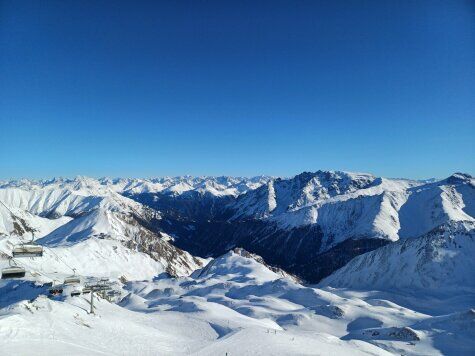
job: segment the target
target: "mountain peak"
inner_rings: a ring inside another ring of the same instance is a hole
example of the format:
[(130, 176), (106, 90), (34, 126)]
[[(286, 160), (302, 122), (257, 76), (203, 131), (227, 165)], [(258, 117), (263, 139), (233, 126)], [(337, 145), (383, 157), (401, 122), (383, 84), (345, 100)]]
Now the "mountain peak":
[(475, 185), (475, 179), (471, 175), (466, 173), (456, 172), (446, 179), (447, 184), (460, 184), (469, 183), (473, 185)]

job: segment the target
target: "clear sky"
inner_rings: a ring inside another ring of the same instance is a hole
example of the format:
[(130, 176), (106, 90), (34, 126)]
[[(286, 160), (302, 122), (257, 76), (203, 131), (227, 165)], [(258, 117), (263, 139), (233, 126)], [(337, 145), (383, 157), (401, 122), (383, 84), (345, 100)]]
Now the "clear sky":
[(383, 176), (421, 178), (446, 176), (458, 170), (475, 174), (475, 4), (471, 1), (150, 1), (0, 1), (0, 178), (71, 176), (77, 175), (142, 177), (172, 175), (293, 175), (305, 170), (329, 169), (368, 172)]

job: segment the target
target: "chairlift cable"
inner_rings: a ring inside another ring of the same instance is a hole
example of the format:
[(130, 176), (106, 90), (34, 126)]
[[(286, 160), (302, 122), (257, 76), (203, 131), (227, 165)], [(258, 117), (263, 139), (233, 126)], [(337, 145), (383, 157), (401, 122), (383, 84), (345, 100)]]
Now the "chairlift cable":
[(57, 279), (52, 278), (49, 276), (37, 270), (32, 270), (31, 268), (27, 268), (27, 266), (13, 258), (14, 257), (8, 257), (9, 264), (12, 268), (11, 261), (13, 261), (14, 265), (14, 266), (21, 267), (25, 270), (26, 273), (27, 269), (29, 273), (32, 274), (32, 272), (36, 273), (46, 278), (55, 280)]
[(52, 248), (45, 246), (43, 247), (46, 248), (59, 260), (70, 269), (72, 270), (75, 275), (75, 268), (74, 268), (69, 265), (59, 256), (54, 252)]
[[(70, 266), (50, 248), (46, 246), (42, 246), (43, 249), (47, 249), (60, 261), (70, 269), (74, 272), (74, 276), (76, 272), (75, 269)], [(26, 266), (16, 260), (13, 256), (9, 256), (8, 261), (9, 259), (9, 265), (11, 260), (13, 260), (15, 264), (16, 265), (22, 267), (26, 270)], [(16, 216), (16, 215), (1, 199), (0, 202), (12, 215), (12, 216)], [(19, 235), (18, 234), (18, 238), (20, 241), (20, 245), (23, 245), (28, 242), (23, 236)], [(39, 271), (38, 270), (34, 270), (34, 272), (42, 276), (48, 278), (52, 278)], [(30, 243), (34, 243), (34, 228), (32, 232), (32, 237)], [(32, 269), (28, 268), (31, 274)], [(53, 278), (53, 281), (60, 281)]]

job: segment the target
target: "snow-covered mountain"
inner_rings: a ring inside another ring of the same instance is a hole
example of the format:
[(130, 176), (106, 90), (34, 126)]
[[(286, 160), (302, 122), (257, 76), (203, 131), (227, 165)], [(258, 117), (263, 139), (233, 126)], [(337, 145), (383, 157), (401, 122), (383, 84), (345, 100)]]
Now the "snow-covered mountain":
[(18, 208), (10, 207), (1, 201), (0, 202), (0, 237), (9, 235), (22, 236), (30, 235), (34, 233), (38, 236), (42, 236), (57, 228), (71, 220), (72, 218), (65, 216), (55, 219), (50, 219), (39, 216)]
[[(226, 254), (212, 260), (203, 268), (194, 272), (191, 276), (198, 278), (219, 274), (228, 274), (228, 272), (236, 273), (235, 269), (239, 269), (240, 263), (244, 261), (249, 264), (250, 260), (253, 260), (264, 267), (264, 270), (268, 270), (281, 277), (298, 283), (302, 282), (298, 278), (275, 266), (268, 265), (261, 256), (249, 252), (241, 248), (236, 248), (230, 251)], [(224, 270), (222, 269), (223, 261), (226, 266)], [(229, 266), (231, 260), (234, 262)], [(243, 259), (239, 257), (245, 257)]]
[(348, 238), (380, 238), (394, 241), (401, 237), (419, 236), (448, 221), (474, 221), (475, 211), (475, 179), (470, 176), (459, 173), (441, 181), (427, 183), (398, 179), (377, 178), (371, 175), (340, 172), (329, 172), (319, 171), (315, 173), (303, 173), (290, 179), (275, 179), (257, 189), (240, 196), (231, 207), (235, 212), (230, 220), (257, 219), (275, 221), (282, 229), (315, 224), (320, 226), (327, 237), (322, 249), (328, 249)]
[(109, 273), (115, 276), (121, 275), (127, 278), (151, 278), (162, 272), (167, 272), (174, 275), (188, 275), (195, 269), (201, 266), (201, 261), (176, 247), (170, 241), (170, 236), (152, 227), (161, 218), (160, 213), (120, 194), (96, 180), (82, 177), (71, 181), (57, 180), (41, 183), (26, 181), (5, 183), (0, 190), (0, 235), (6, 236), (0, 242), (0, 250), (5, 254), (10, 256), (12, 247), (36, 237), (36, 242), (48, 249), (40, 267), (34, 260), (25, 262), (34, 272), (43, 273), (41, 266), (47, 266), (63, 274), (70, 274), (73, 268), (80, 274), (91, 275)]
[(273, 217), (300, 209), (337, 196), (349, 193), (372, 186), (375, 182), (376, 178), (368, 174), (359, 174), (340, 172), (329, 172), (319, 171), (315, 173), (305, 172), (289, 179), (284, 179), (278, 178), (270, 180), (267, 184), (239, 198), (234, 207), (236, 211), (232, 219), (237, 219), (245, 217), (262, 218), (266, 218)]
[[(176, 236), (175, 245), (201, 256), (215, 256), (239, 246), (262, 256), (265, 260), (300, 276), (309, 281), (316, 282), (342, 266), (355, 256), (403, 238), (420, 236), (445, 223), (456, 221), (474, 221), (475, 182), (470, 175), (458, 173), (444, 180), (416, 181), (412, 180), (379, 178), (369, 174), (328, 171), (319, 171), (312, 173), (303, 173), (288, 179), (272, 179), (256, 189), (247, 191), (236, 198), (213, 201), (207, 214), (196, 214), (180, 208), (173, 209), (173, 201), (161, 206), (142, 195), (133, 198), (152, 206), (166, 207), (164, 230)], [(199, 212), (206, 211), (206, 206), (200, 206)]]
[[(443, 224), (460, 221), (475, 222), (475, 179), (466, 174), (457, 173), (446, 179), (422, 181), (380, 178), (370, 174), (333, 171), (318, 171), (313, 173), (305, 172), (291, 178), (182, 177), (146, 179), (96, 179), (83, 177), (37, 181), (25, 180), (0, 183), (0, 235), (29, 237), (35, 229), (35, 237), (43, 237), (40, 242), (52, 247), (80, 243), (90, 238), (118, 240), (124, 245), (146, 253), (158, 260), (160, 251), (170, 256), (176, 247), (202, 257), (218, 256), (238, 246), (262, 256), (264, 260), (315, 283), (344, 265), (354, 257), (400, 239), (418, 237)], [(189, 272), (200, 263), (189, 262)], [(187, 262), (194, 259), (186, 255)]]
[[(90, 296), (46, 298), (47, 287), (25, 281), (0, 281), (0, 348), (4, 354), (22, 354), (75, 355), (88, 354), (159, 355), (312, 355), (318, 354), (359, 355), (392, 355), (396, 354), (419, 355), (470, 355), (474, 345), (474, 311), (470, 309), (470, 300), (460, 297), (456, 300), (441, 297), (438, 303), (434, 303), (434, 296), (363, 293), (315, 288), (302, 285), (270, 269), (257, 258), (241, 250), (224, 254), (190, 277), (168, 278), (163, 276), (152, 281), (117, 282), (115, 287), (120, 295), (111, 303), (98, 295), (94, 296), (95, 314), (88, 314)], [(426, 310), (429, 304), (433, 310)]]
[(33, 190), (52, 189), (59, 190), (63, 189), (79, 191), (95, 192), (100, 195), (103, 191), (111, 190), (125, 195), (129, 195), (145, 193), (161, 193), (175, 196), (185, 194), (188, 192), (195, 191), (201, 194), (209, 194), (215, 196), (223, 196), (228, 195), (237, 196), (249, 190), (254, 189), (267, 182), (271, 178), (267, 176), (258, 176), (249, 178), (245, 177), (229, 177), (223, 176), (219, 177), (205, 176), (199, 177), (185, 176), (153, 178), (149, 179), (127, 178), (102, 178), (96, 179), (80, 176), (73, 179), (61, 178), (56, 178), (49, 180), (34, 180), (24, 179), (20, 180), (0, 181), (0, 189), (13, 188), (19, 188), (29, 191)]
[(78, 217), (96, 209), (102, 209), (127, 213), (133, 213), (137, 211), (141, 214), (145, 212), (144, 206), (116, 192), (108, 186), (100, 184), (98, 180), (83, 177), (79, 177), (70, 181), (56, 180), (40, 183), (33, 181), (27, 181), (11, 182), (0, 187), (0, 200), (5, 205), (9, 207), (23, 210), (39, 216), (50, 218), (56, 218), (62, 216)]
[[(234, 177), (169, 177), (149, 179), (107, 178), (96, 179), (79, 176), (73, 179), (57, 178), (49, 180), (29, 180), (25, 179), (0, 182), (0, 201), (4, 203), (11, 208), (18, 208), (42, 216), (52, 218), (64, 216), (77, 216), (94, 209), (99, 205), (109, 210), (119, 211), (139, 209), (144, 207), (124, 197), (132, 197), (139, 202), (143, 202), (157, 210), (170, 211), (181, 207), (181, 211), (189, 216), (193, 213), (200, 215), (205, 211), (212, 209), (216, 201), (221, 198), (225, 201), (266, 183), (271, 178), (263, 176), (250, 178)], [(2, 223), (0, 219), (0, 233), (9, 233), (2, 229)]]
[[(367, 174), (317, 171), (285, 179), (260, 177), (253, 179), (230, 178), (94, 179), (83, 177), (45, 181), (13, 181), (0, 183), (0, 268), (6, 267), (14, 246), (32, 239), (45, 248), (42, 258), (16, 258), (14, 263), (26, 269), (26, 277), (13, 280), (0, 280), (0, 349), (5, 353), (36, 354), (235, 354), (316, 354), (434, 354), (473, 355), (475, 334), (473, 305), (475, 286), (473, 255), (475, 251), (475, 185), (472, 176), (458, 173), (444, 180), (419, 181), (380, 178)], [(95, 281), (106, 276), (112, 281), (116, 297), (106, 298), (94, 295), (95, 315), (88, 313), (90, 296), (71, 297), (71, 290), (84, 288), (84, 281)], [(47, 298), (49, 282), (60, 286), (73, 272), (82, 280), (78, 286), (66, 286), (61, 296)], [(304, 286), (301, 279), (316, 282), (329, 275), (319, 286)]]
[(408, 191), (408, 199), (399, 211), (400, 228), (399, 234), (400, 238), (417, 237), (430, 231), (436, 227), (451, 221), (475, 221), (475, 179), (468, 174), (456, 173), (446, 179), (410, 188)]
[(344, 287), (360, 289), (394, 290), (399, 289), (448, 290), (475, 289), (475, 222), (451, 222), (440, 226), (428, 233), (416, 238), (405, 239), (359, 256), (353, 259), (346, 265), (322, 281), (320, 286)]

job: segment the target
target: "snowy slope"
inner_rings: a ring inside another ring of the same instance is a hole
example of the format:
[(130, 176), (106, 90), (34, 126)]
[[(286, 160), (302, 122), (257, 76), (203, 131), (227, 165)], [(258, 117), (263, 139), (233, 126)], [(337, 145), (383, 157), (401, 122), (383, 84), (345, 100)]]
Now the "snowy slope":
[[(188, 253), (177, 248), (170, 243), (168, 236), (154, 233), (142, 226), (132, 217), (113, 212), (97, 210), (87, 215), (76, 219), (55, 230), (37, 242), (68, 260), (71, 254), (78, 253), (72, 260), (79, 262), (74, 267), (81, 273), (85, 275), (96, 275), (107, 270), (115, 271), (115, 276), (120, 273), (128, 278), (139, 279), (149, 279), (163, 272), (173, 275), (188, 275), (203, 264), (201, 260), (195, 258)], [(144, 271), (145, 266), (150, 267)], [(95, 264), (89, 263), (95, 260)]]
[(438, 227), (429, 233), (417, 238), (402, 240), (356, 257), (346, 265), (322, 281), (321, 286), (344, 287), (362, 289), (396, 289), (451, 290), (475, 288), (475, 229), (475, 222), (452, 222)]
[[(164, 272), (180, 276), (188, 275), (198, 268), (202, 266), (202, 261), (175, 247), (166, 238), (155, 235), (148, 231), (143, 234), (140, 230), (129, 240), (124, 241), (108, 235), (99, 236), (95, 235), (87, 236), (87, 238), (68, 241), (68, 237), (59, 240), (54, 232), (36, 241), (44, 247), (43, 258), (16, 258), (15, 263), (26, 268), (27, 272), (26, 278), (32, 280), (40, 280), (44, 282), (61, 281), (67, 276), (73, 274), (74, 269), (79, 276), (109, 277), (114, 278), (124, 277), (129, 280), (136, 280), (151, 279)], [(0, 239), (0, 255), (9, 256), (14, 246), (24, 241), (16, 237)], [(8, 261), (4, 257), (0, 261), (0, 268), (8, 267)], [(139, 243), (135, 242), (134, 238), (138, 238)], [(66, 225), (76, 222), (74, 220)], [(83, 230), (78, 233), (83, 234)]]
[(212, 260), (203, 268), (195, 271), (191, 276), (197, 278), (202, 278), (217, 275), (227, 275), (228, 273), (236, 273), (242, 275), (248, 274), (249, 272), (253, 272), (253, 278), (259, 279), (260, 278), (257, 272), (264, 273), (264, 275), (260, 277), (264, 279), (269, 278), (273, 279), (277, 276), (280, 278), (285, 278), (294, 282), (299, 283), (300, 281), (298, 278), (288, 273), (281, 269), (267, 264), (261, 256), (249, 252), (241, 248), (235, 248), (235, 249), (220, 257)]
[(131, 213), (142, 209), (141, 205), (113, 191), (109, 187), (101, 186), (97, 181), (90, 179), (83, 178), (68, 184), (50, 184), (42, 186), (38, 185), (15, 187), (4, 187), (0, 189), (0, 199), (6, 206), (21, 209), (40, 216), (52, 218), (66, 215), (74, 217), (82, 215), (98, 208)]
[(440, 225), (450, 221), (475, 221), (475, 179), (466, 174), (456, 173), (449, 178), (409, 189), (409, 195), (407, 201), (400, 209), (399, 214), (401, 228), (399, 234), (401, 238), (419, 236), (430, 231)]
[(342, 355), (388, 355), (393, 354), (428, 355), (469, 355), (473, 349), (475, 313), (468, 308), (471, 299), (464, 298), (440, 300), (443, 309), (435, 307), (431, 312), (423, 311), (429, 300), (423, 294), (411, 296), (386, 295), (305, 287), (270, 270), (253, 256), (247, 257), (245, 253), (231, 252), (213, 261), (200, 273), (176, 279), (160, 278), (153, 281), (127, 282), (116, 305), (95, 296), (95, 315), (89, 314), (88, 297), (46, 299), (43, 295), (47, 289), (26, 282), (0, 281), (0, 348), (5, 354), (65, 355), (102, 354), (145, 355), (289, 355), (337, 354)]
[(30, 213), (21, 209), (9, 207), (0, 201), (0, 236), (17, 235), (28, 237), (34, 235), (38, 237), (43, 236), (71, 220), (71, 217), (64, 216), (57, 219), (50, 219), (41, 217)]
[[(24, 279), (45, 282), (62, 283), (65, 277), (72, 275), (75, 271), (77, 275), (84, 279), (88, 277), (100, 277), (117, 278), (124, 277), (129, 280), (136, 280), (151, 279), (167, 270), (170, 263), (173, 267), (174, 261), (169, 261), (154, 259), (147, 254), (132, 250), (117, 241), (91, 238), (73, 245), (50, 247), (45, 245), (43, 257), (39, 258), (16, 258), (14, 263), (25, 268), (27, 272)], [(16, 240), (4, 241), (0, 241), (0, 252), (8, 255)], [(7, 267), (9, 263), (3, 259), (0, 263), (0, 268)], [(184, 268), (177, 275), (186, 275), (191, 271)]]

